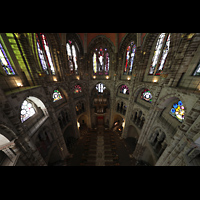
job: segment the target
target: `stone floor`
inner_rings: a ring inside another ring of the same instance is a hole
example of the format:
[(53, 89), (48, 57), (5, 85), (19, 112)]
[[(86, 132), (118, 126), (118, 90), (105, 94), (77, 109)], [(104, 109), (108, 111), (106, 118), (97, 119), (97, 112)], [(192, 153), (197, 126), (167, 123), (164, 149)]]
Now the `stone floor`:
[(72, 153), (73, 156), (67, 160), (67, 166), (134, 166), (134, 161), (129, 156), (133, 151), (137, 141), (134, 141), (134, 138), (121, 139), (119, 133), (109, 130), (105, 130), (103, 126), (99, 126), (96, 130), (91, 131), (87, 131), (87, 128), (81, 130), (81, 135), (79, 139), (73, 148)]

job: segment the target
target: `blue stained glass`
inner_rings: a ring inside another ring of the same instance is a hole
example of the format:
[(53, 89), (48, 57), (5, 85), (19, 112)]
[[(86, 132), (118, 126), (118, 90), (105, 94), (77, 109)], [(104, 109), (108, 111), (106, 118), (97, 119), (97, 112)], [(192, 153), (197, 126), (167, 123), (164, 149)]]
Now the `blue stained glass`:
[(178, 104), (180, 106), (184, 105), (183, 104), (182, 101), (179, 101)]
[(173, 107), (176, 108), (179, 106), (177, 104), (173, 104)]
[(4, 50), (2, 45), (1, 44), (0, 42), (0, 62), (3, 68), (8, 75), (15, 75), (15, 73), (10, 63)]
[(171, 110), (172, 113), (175, 113), (175, 109), (173, 107)]

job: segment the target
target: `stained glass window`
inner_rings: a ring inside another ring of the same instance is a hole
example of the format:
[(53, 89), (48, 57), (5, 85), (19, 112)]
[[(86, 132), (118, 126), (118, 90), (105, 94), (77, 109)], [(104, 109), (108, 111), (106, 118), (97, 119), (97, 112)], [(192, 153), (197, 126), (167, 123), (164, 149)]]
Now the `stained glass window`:
[(163, 50), (162, 56), (160, 60), (160, 63), (157, 71), (155, 75), (160, 75), (160, 72), (163, 70), (166, 59), (168, 54), (170, 43), (170, 34), (169, 34)]
[(120, 88), (120, 93), (129, 95), (129, 89), (126, 85), (122, 85)]
[(96, 57), (96, 53), (94, 53), (93, 56), (93, 73), (96, 74), (97, 74), (97, 66)]
[(110, 57), (109, 53), (108, 53), (106, 48), (104, 49), (101, 47), (100, 46), (99, 51), (96, 47), (94, 54), (93, 52), (93, 74), (96, 75), (109, 75), (109, 71)]
[(21, 107), (21, 121), (22, 123), (32, 116), (36, 113), (32, 103), (30, 101), (24, 100)]
[(63, 98), (61, 94), (58, 90), (54, 90), (53, 97), (53, 102), (55, 102)]
[(77, 58), (77, 54), (76, 49), (72, 41), (70, 40), (69, 39), (66, 45), (67, 55), (67, 56), (69, 67), (71, 73), (79, 74), (78, 73), (78, 67)]
[(161, 52), (162, 46), (164, 41), (165, 35), (165, 33), (161, 33), (163, 34), (160, 34), (159, 38), (158, 38), (154, 52), (153, 59), (152, 57), (152, 62), (150, 68), (149, 74), (153, 74), (154, 72), (154, 68), (155, 70), (159, 57), (159, 56)]
[(5, 70), (6, 74), (11, 75), (15, 75), (15, 73), (9, 61), (5, 52), (1, 43), (0, 44), (0, 62), (4, 70)]
[(75, 85), (73, 92), (76, 94), (82, 92), (80, 85)]
[(103, 85), (105, 84), (99, 83), (96, 85), (96, 89), (99, 93), (103, 93), (103, 91), (107, 88)]
[(193, 76), (199, 76), (200, 74), (200, 60), (199, 63), (198, 63), (196, 68), (193, 74)]
[[(54, 66), (53, 64), (51, 55), (48, 43), (45, 35), (41, 33), (39, 34), (40, 35), (36, 34), (37, 44), (38, 53), (42, 67), (44, 71), (48, 74), (48, 72), (47, 65), (50, 68), (52, 75), (55, 75), (55, 71)], [(40, 40), (39, 38), (40, 36)], [(41, 39), (41, 43), (40, 41)]]
[(106, 56), (105, 61), (105, 75), (109, 75), (109, 53), (105, 53), (107, 54), (104, 56)]
[(43, 70), (47, 73), (45, 74), (49, 74), (48, 71), (46, 62), (44, 56), (44, 51), (43, 53), (38, 37), (36, 33), (37, 41), (37, 47), (38, 53)]
[(150, 103), (152, 102), (152, 96), (151, 92), (147, 89), (145, 89), (141, 94), (141, 99), (142, 99)]
[(126, 53), (126, 58), (125, 62), (124, 73), (122, 74), (127, 75), (131, 75), (132, 73), (132, 69), (135, 55), (136, 47), (136, 46), (133, 41), (132, 41), (128, 47), (127, 46)]
[(172, 109), (170, 110), (170, 114), (178, 120), (178, 121), (183, 122), (184, 118), (184, 114), (185, 112), (184, 107), (182, 101), (178, 101), (178, 103), (174, 103)]

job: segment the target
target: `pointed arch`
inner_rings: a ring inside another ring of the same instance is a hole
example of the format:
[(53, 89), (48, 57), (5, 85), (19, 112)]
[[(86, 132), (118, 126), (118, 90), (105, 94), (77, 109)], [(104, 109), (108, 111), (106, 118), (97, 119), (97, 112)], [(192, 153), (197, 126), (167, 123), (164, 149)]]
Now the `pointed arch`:
[(168, 53), (170, 45), (170, 34), (165, 33), (161, 33), (158, 38), (156, 44), (155, 49), (154, 47), (154, 52), (151, 63), (148, 75), (160, 75), (164, 67)]
[(52, 75), (55, 75), (55, 70), (52, 58), (50, 51), (49, 43), (48, 43), (46, 35), (43, 33), (36, 33), (36, 39), (37, 45), (38, 55), (40, 59), (40, 62), (44, 71), (48, 74), (48, 68), (49, 68)]

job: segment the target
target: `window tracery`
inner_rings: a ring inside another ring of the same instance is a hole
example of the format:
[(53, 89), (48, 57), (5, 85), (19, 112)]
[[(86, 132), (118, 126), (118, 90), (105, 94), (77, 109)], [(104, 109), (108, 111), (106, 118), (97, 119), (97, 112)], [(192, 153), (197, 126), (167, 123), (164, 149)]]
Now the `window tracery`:
[(145, 89), (141, 94), (141, 99), (142, 99), (150, 103), (152, 102), (152, 96), (151, 92), (147, 89)]
[(178, 101), (178, 103), (174, 103), (172, 109), (170, 110), (170, 114), (178, 120), (178, 121), (183, 122), (184, 118), (184, 114), (185, 112), (184, 107), (182, 101)]
[(120, 89), (120, 93), (126, 94), (129, 95), (129, 89), (126, 85), (122, 85)]
[(3, 47), (1, 43), (0, 44), (0, 62), (3, 68), (7, 75), (15, 75), (15, 72), (12, 67), (5, 52)]
[(74, 88), (73, 93), (78, 94), (76, 93), (81, 93), (82, 91), (81, 86), (79, 85), (75, 85)]
[[(166, 33), (161, 33), (158, 39), (154, 50), (154, 54), (152, 60), (149, 72), (149, 75), (154, 75), (155, 72), (155, 76), (156, 75), (160, 75), (164, 67), (168, 53), (170, 45), (170, 34), (167, 35)], [(156, 74), (155, 71), (155, 69), (156, 70)], [(166, 38), (167, 36), (167, 40)], [(161, 58), (160, 56), (161, 54)], [(159, 61), (160, 59), (160, 63)]]
[(103, 93), (103, 92), (106, 88), (103, 83), (98, 83), (96, 86), (96, 91), (97, 89), (98, 93)]
[(79, 74), (78, 73), (78, 67), (77, 58), (77, 54), (76, 49), (72, 41), (70, 40), (69, 39), (66, 45), (67, 55), (67, 56), (69, 67), (71, 73)]
[(46, 36), (44, 34), (40, 33), (41, 34), (36, 34), (37, 46), (38, 53), (39, 57), (42, 67), (46, 74), (49, 74), (47, 67), (48, 66), (50, 68), (52, 75), (55, 75), (55, 71), (49, 47)]
[(107, 53), (107, 48), (104, 48), (104, 50), (101, 46), (99, 49), (99, 50), (96, 48), (93, 54), (93, 74), (96, 75), (109, 75), (110, 56), (108, 52)]
[(60, 90), (54, 90), (53, 97), (53, 102), (55, 102), (59, 100), (63, 99), (63, 98), (60, 92), (58, 91)]
[(200, 76), (200, 60), (199, 63), (197, 65), (193, 74), (193, 76)]
[(32, 102), (25, 100), (24, 100), (21, 107), (21, 121), (22, 123), (35, 114), (36, 112)]
[(132, 73), (132, 69), (135, 55), (136, 49), (136, 44), (135, 46), (134, 42), (133, 40), (127, 48), (126, 51), (126, 56), (124, 70), (123, 74), (126, 75), (131, 75)]

